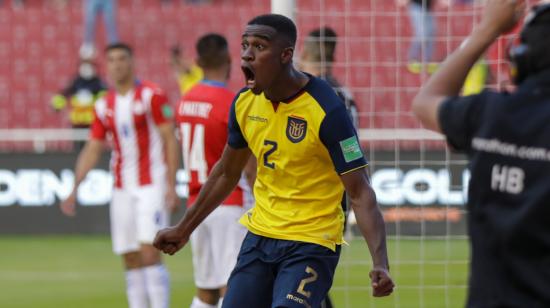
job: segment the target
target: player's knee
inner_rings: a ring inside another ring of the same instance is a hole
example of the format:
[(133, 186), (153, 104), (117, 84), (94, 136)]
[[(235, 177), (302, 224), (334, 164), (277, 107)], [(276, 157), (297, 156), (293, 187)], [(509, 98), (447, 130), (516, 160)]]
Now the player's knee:
[(150, 245), (142, 245), (140, 249), (141, 261), (143, 267), (154, 265), (157, 264), (161, 262), (161, 258), (160, 253), (154, 246)]
[(220, 296), (220, 290), (218, 289), (199, 289), (201, 288), (197, 289), (197, 296), (201, 301), (210, 305), (215, 305), (218, 303)]
[(211, 304), (204, 302), (197, 297), (195, 297), (192, 302), (190, 308), (216, 308), (218, 307), (217, 304)]
[(124, 263), (126, 269), (134, 269), (142, 267), (141, 257), (139, 252), (130, 252), (123, 255), (123, 259)]
[(227, 286), (225, 286), (219, 289), (220, 294), (219, 295), (220, 297), (224, 297), (227, 291)]

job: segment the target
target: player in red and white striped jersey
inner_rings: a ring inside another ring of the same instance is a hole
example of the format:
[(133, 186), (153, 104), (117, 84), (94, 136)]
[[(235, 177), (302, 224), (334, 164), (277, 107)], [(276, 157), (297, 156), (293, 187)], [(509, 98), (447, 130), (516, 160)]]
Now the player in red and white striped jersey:
[[(196, 44), (198, 58), (197, 62), (204, 72), (204, 79), (189, 90), (181, 99), (177, 109), (176, 118), (181, 138), (184, 166), (190, 177), (188, 206), (193, 206), (207, 177), (220, 157), (227, 142), (229, 114), (234, 93), (226, 88), (226, 82), (229, 76), (230, 62), (227, 42), (223, 36), (216, 34), (208, 34), (201, 37)], [(197, 293), (190, 308), (215, 308), (225, 293), (225, 288), (230, 274), (236, 263), (238, 252), (247, 230), (237, 221), (245, 212), (243, 205), (243, 190), (238, 186), (223, 202), (221, 206), (216, 209), (195, 229), (190, 238), (193, 256), (194, 276)], [(254, 163), (248, 166), (254, 169)]]
[(174, 132), (172, 110), (163, 91), (157, 86), (149, 82), (137, 81), (134, 75), (132, 50), (127, 44), (117, 43), (106, 48), (108, 74), (114, 83), (114, 89), (110, 90), (104, 97), (96, 102), (95, 109), (96, 117), (91, 128), (90, 139), (79, 156), (76, 166), (75, 186), (71, 194), (60, 206), (64, 213), (71, 216), (75, 214), (76, 193), (79, 185), (90, 169), (94, 167), (100, 157), (107, 137), (111, 137), (113, 148), (110, 166), (114, 176), (114, 190), (110, 209), (111, 231), (114, 252), (122, 256), (126, 267), (127, 292), (129, 307), (139, 307), (166, 308), (169, 304), (169, 278), (158, 251), (151, 245), (158, 230), (169, 224), (169, 213), (176, 208), (178, 202), (175, 190), (175, 175), (178, 164), (178, 147)]

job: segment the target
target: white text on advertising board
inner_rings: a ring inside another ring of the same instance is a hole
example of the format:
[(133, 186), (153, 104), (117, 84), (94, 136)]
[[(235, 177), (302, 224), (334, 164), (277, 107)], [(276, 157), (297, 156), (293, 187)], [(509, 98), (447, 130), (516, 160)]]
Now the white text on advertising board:
[[(449, 170), (444, 169), (436, 170), (425, 168), (417, 168), (406, 171), (396, 168), (386, 168), (375, 171), (372, 175), (372, 185), (376, 193), (379, 204), (383, 206), (406, 205), (451, 205), (460, 206), (465, 204), (467, 188), (470, 176), (468, 170), (463, 170), (459, 182), (455, 185), (451, 185)], [(0, 168), (0, 206), (10, 206), (17, 205), (26, 207), (35, 206), (51, 206), (57, 204), (58, 200), (66, 198), (72, 189), (75, 174), (69, 169), (64, 169), (57, 173), (49, 169), (21, 169), (14, 171)], [(112, 177), (108, 171), (101, 169), (92, 169), (81, 185), (78, 192), (78, 203), (84, 206), (99, 206), (108, 204), (111, 198), (113, 181)], [(186, 198), (188, 194), (187, 180), (188, 176), (183, 169), (178, 171), (176, 191), (181, 198)]]

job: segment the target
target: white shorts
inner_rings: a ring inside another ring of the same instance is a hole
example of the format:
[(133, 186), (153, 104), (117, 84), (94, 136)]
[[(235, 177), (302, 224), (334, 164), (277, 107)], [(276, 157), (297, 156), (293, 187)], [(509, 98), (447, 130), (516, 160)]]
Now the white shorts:
[(239, 218), (246, 212), (241, 206), (219, 206), (197, 227), (191, 235), (190, 239), (193, 257), (194, 277), (196, 287), (203, 289), (216, 289), (226, 286), (229, 277), (236, 263), (240, 248), (247, 231), (245, 227), (238, 222)]
[(169, 224), (169, 214), (165, 206), (165, 188), (161, 185), (150, 185), (132, 189), (114, 189), (110, 209), (111, 233), (113, 249), (114, 253), (120, 255), (130, 252), (139, 251), (141, 244), (152, 244), (157, 232)]

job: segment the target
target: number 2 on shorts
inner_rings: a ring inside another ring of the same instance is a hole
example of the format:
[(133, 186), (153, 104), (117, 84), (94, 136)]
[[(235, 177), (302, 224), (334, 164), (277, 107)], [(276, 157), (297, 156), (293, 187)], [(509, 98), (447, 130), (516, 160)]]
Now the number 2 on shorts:
[(306, 285), (307, 284), (315, 281), (318, 279), (318, 275), (316, 271), (312, 268), (308, 266), (307, 266), (305, 270), (305, 272), (312, 275), (310, 277), (302, 279), (297, 290), (298, 293), (308, 298), (312, 296), (310, 291), (305, 291), (304, 289)]

